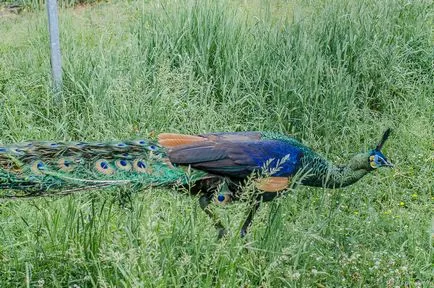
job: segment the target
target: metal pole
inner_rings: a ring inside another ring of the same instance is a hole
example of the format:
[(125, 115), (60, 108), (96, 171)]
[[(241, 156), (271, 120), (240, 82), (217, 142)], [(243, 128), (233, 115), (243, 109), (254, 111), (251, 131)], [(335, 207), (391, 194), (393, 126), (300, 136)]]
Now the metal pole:
[(61, 92), (62, 84), (61, 54), (60, 50), (59, 29), (58, 25), (58, 21), (57, 0), (47, 0), (47, 8), (49, 29), (50, 39), (51, 61), (52, 75), (53, 85), (53, 89), (55, 96), (55, 100), (59, 105), (62, 101), (62, 96)]

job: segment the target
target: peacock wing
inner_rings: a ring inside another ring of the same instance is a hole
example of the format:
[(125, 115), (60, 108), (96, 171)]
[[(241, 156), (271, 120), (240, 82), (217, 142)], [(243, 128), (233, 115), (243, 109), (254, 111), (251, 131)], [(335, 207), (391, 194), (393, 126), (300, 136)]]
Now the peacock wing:
[[(289, 176), (294, 175), (300, 165), (300, 160), (303, 154), (300, 148), (283, 141), (275, 140), (261, 140), (258, 132), (244, 132), (242, 133), (217, 133), (195, 136), (193, 137), (199, 137), (197, 141), (179, 145), (171, 146), (168, 151), (168, 155), (171, 162), (175, 164), (190, 165), (194, 168), (200, 169), (209, 172), (227, 176), (243, 178), (255, 171), (261, 171), (265, 168), (266, 172), (274, 176)], [(161, 139), (168, 140), (164, 137), (160, 137), (160, 144), (164, 146)]]

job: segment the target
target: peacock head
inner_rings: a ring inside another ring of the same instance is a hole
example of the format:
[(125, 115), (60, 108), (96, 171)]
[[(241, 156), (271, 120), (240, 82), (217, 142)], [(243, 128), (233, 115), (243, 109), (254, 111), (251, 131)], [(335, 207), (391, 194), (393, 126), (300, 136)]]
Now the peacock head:
[(369, 160), (369, 164), (372, 169), (376, 169), (380, 167), (393, 167), (394, 165), (387, 160), (387, 159), (381, 151), (382, 148), (385, 142), (388, 138), (390, 134), (391, 130), (389, 127), (384, 133), (382, 138), (380, 142), (375, 149), (374, 149), (370, 151)]

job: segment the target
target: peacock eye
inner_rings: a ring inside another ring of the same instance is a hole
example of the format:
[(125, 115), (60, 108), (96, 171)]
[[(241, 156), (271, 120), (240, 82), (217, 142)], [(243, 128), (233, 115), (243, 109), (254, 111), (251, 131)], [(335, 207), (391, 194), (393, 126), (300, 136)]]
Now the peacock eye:
[(150, 171), (148, 166), (147, 163), (140, 159), (136, 159), (133, 163), (133, 168), (135, 172), (142, 173), (149, 173)]
[(69, 172), (69, 171), (73, 171), (76, 165), (76, 161), (72, 158), (66, 157), (68, 158), (60, 158), (57, 163), (58, 164), (57, 167), (58, 167), (60, 171)]
[(114, 174), (115, 170), (111, 166), (108, 161), (104, 159), (99, 159), (101, 160), (96, 161), (95, 166), (96, 169), (100, 172), (104, 174), (109, 175)]
[(132, 142), (134, 145), (145, 146), (149, 143), (148, 142), (142, 139), (138, 139), (140, 140), (135, 140)]
[(149, 147), (148, 145), (148, 149), (151, 151), (155, 151), (159, 148), (158, 147), (154, 145), (150, 145)]
[(141, 161), (137, 161), (137, 167), (142, 169), (146, 168), (146, 164), (145, 163)]
[(115, 162), (115, 166), (119, 169), (123, 171), (130, 171), (132, 167), (131, 163), (128, 161), (124, 159), (119, 159), (121, 160), (116, 160)]
[(127, 153), (123, 153), (121, 154), (120, 154), (123, 158), (130, 159), (131, 159), (131, 155)]
[(219, 193), (215, 199), (215, 204), (220, 205), (226, 204), (230, 202), (231, 202), (232, 199), (231, 194), (227, 193)]
[(46, 169), (45, 164), (41, 161), (34, 161), (31, 167), (31, 171), (36, 175), (42, 175), (43, 173), (42, 171)]

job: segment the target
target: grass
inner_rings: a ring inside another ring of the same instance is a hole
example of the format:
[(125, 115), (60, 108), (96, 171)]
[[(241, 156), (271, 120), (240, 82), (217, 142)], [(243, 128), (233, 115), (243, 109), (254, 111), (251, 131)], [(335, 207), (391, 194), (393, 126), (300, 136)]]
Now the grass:
[[(2, 0), (0, 3), (0, 9), (2, 5), (8, 7), (13, 6), (18, 6), (22, 9), (16, 12), (20, 13), (22, 10), (33, 11), (43, 10), (46, 6), (46, 0)], [(64, 8), (73, 7), (77, 6), (84, 5), (94, 4), (98, 2), (103, 2), (100, 0), (56, 0), (58, 6)]]
[(342, 163), (356, 152), (372, 148), (386, 127), (395, 129), (383, 152), (397, 165), (393, 170), (383, 169), (342, 190), (300, 188), (283, 198), (262, 207), (246, 239), (239, 239), (238, 232), (248, 207), (243, 202), (217, 210), (232, 233), (219, 243), (210, 221), (197, 205), (197, 199), (168, 190), (154, 189), (138, 191), (127, 206), (119, 204), (116, 189), (59, 198), (0, 203), (0, 287), (180, 287), (430, 287), (433, 283), (432, 211), (434, 170), (433, 157), (433, 4), (429, 1), (344, 1), (324, 0), (302, 1), (150, 1), (103, 2), (94, 6), (61, 9), (60, 18), (64, 76), (64, 100), (60, 108), (51, 101), (46, 15), (44, 11), (26, 12), (17, 16), (0, 18), (0, 142), (7, 143), (36, 139), (85, 140), (149, 137), (163, 131), (190, 133), (218, 131), (269, 130), (293, 134), (331, 160)]

